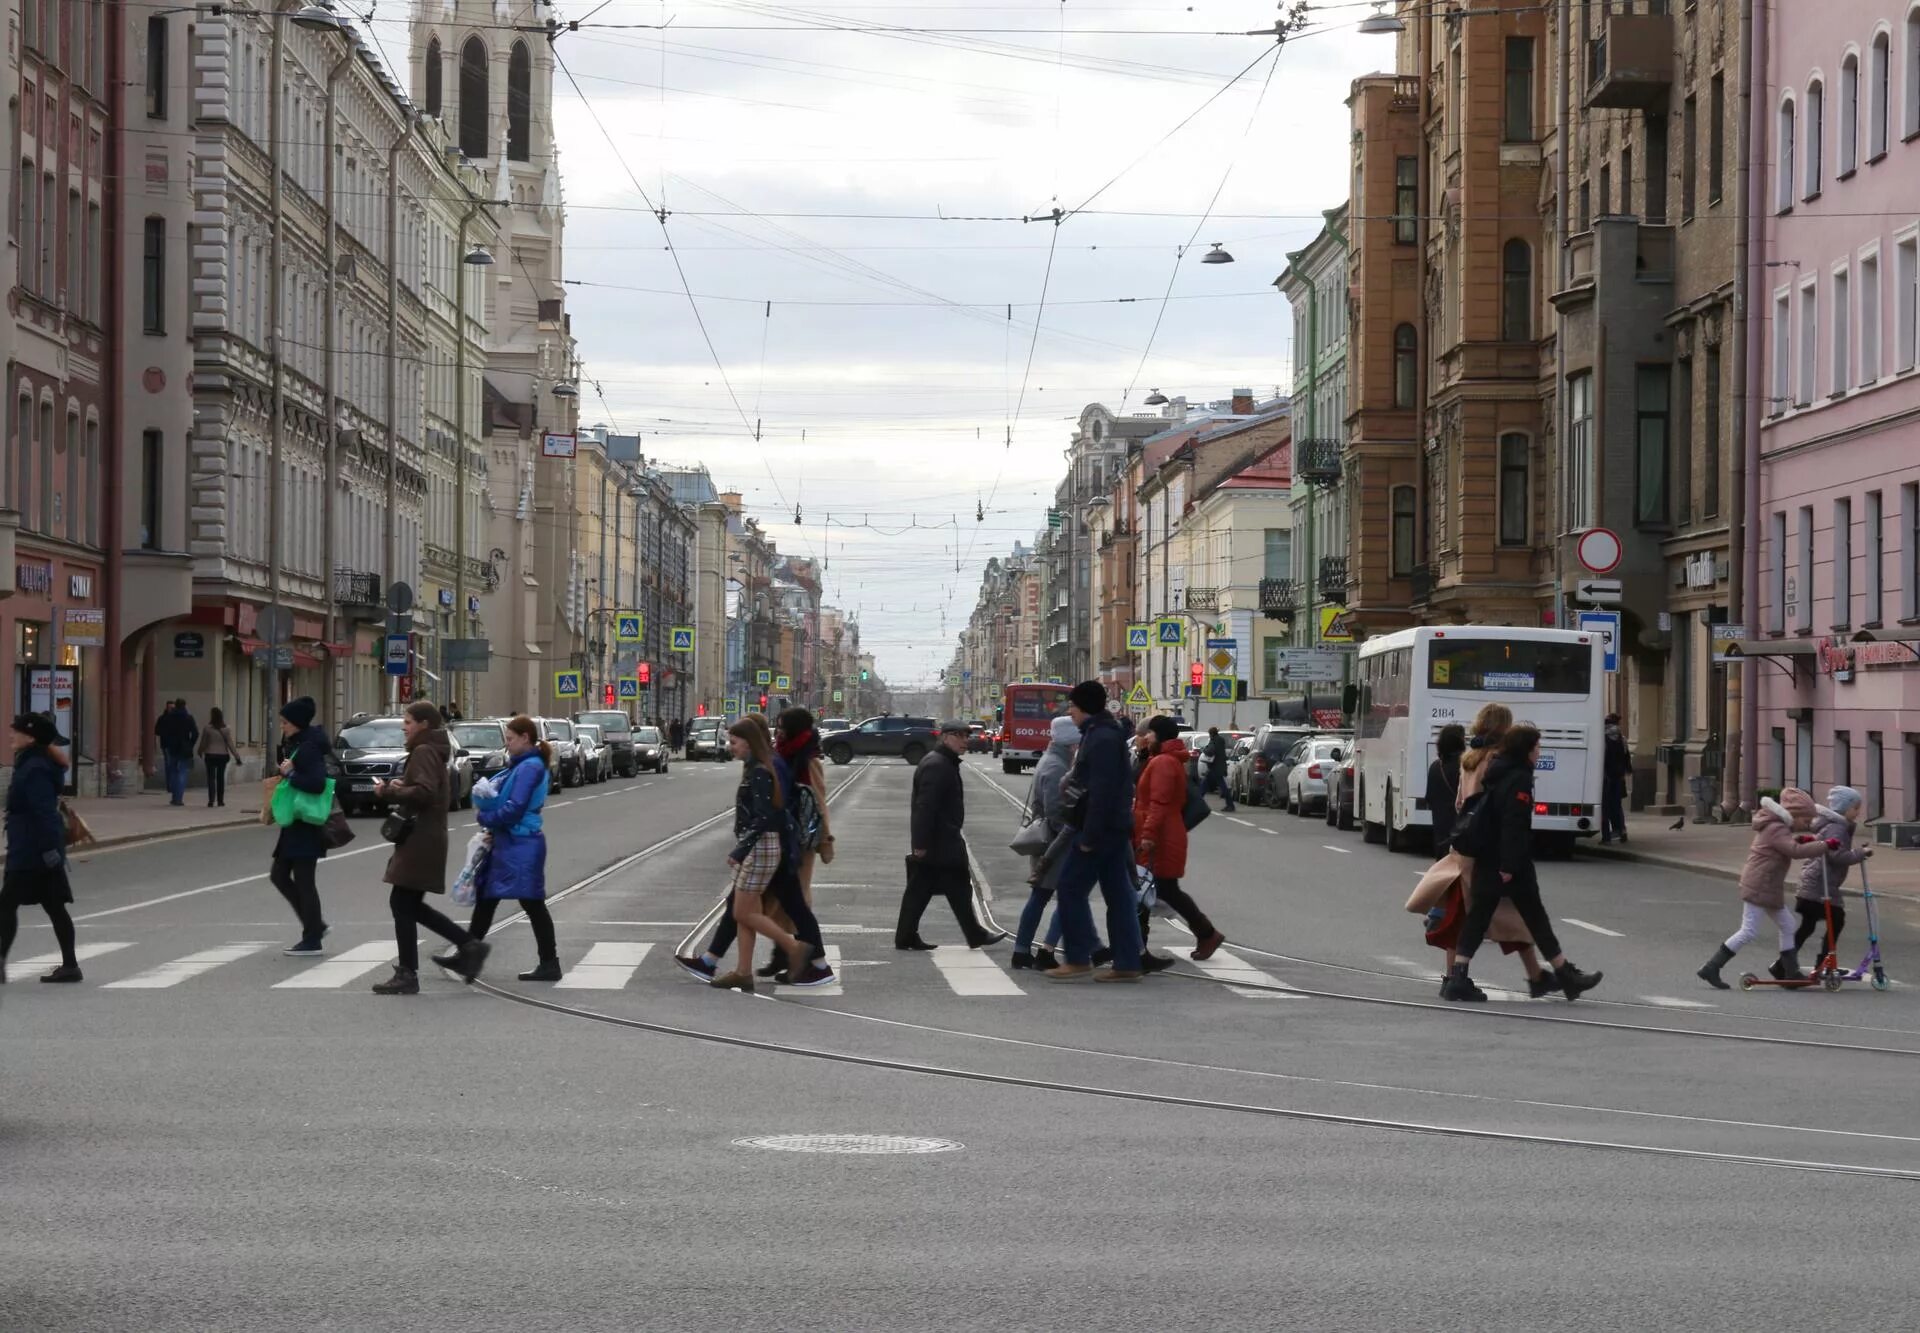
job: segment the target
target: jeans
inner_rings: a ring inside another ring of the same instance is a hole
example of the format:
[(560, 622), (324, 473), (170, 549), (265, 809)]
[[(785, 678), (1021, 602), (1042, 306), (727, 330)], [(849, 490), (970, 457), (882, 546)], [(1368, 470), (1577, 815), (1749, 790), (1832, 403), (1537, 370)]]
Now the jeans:
[(397, 966), (406, 971), (418, 971), (418, 930), (423, 926), (439, 935), (455, 946), (464, 946), (472, 937), (455, 923), (426, 902), (426, 891), (395, 885), (390, 890), (390, 908), (394, 919), (398, 951)]
[(318, 862), (310, 859), (292, 859), (275, 857), (269, 879), (293, 909), (301, 925), (303, 942), (318, 943), (326, 929), (315, 878)]
[(177, 805), (184, 803), (184, 797), (192, 763), (191, 755), (178, 755), (168, 752), (163, 757), (163, 764), (165, 780), (171, 803)]
[[(209, 805), (224, 805), (225, 787), (225, 774), (231, 760), (231, 755), (204, 755)], [(184, 791), (184, 778), (181, 785)]]
[[(768, 889), (792, 923), (794, 935), (803, 942), (820, 948), (824, 948), (818, 921), (806, 899), (798, 873), (791, 865), (783, 863), (769, 884)], [(730, 892), (725, 902), (722, 919), (718, 924), (708, 951), (718, 958), (732, 948), (737, 937), (737, 925), (733, 916), (732, 897)], [(751, 967), (752, 959), (741, 959), (742, 968)]]
[(1561, 956), (1561, 949), (1540, 895), (1537, 877), (1531, 865), (1514, 875), (1511, 881), (1502, 883), (1496, 859), (1484, 856), (1476, 862), (1470, 905), (1456, 951), (1457, 958), (1463, 962), (1470, 961), (1483, 941), (1502, 897), (1510, 899), (1527, 927), (1540, 954), (1550, 960)]
[(1064, 862), (1059, 885), (1060, 914), (1065, 934), (1067, 962), (1083, 965), (1090, 963), (1095, 935), (1089, 897), (1097, 881), (1105, 901), (1109, 938), (1117, 971), (1139, 971), (1142, 945), (1139, 929), (1131, 847), (1121, 838), (1108, 846), (1086, 851), (1077, 843), (1070, 847)]
[(1226, 762), (1222, 760), (1207, 767), (1207, 774), (1203, 787), (1203, 797), (1217, 790), (1225, 802), (1225, 810), (1231, 812), (1237, 809), (1227, 782)]
[(1603, 780), (1601, 827), (1603, 839), (1626, 838), (1625, 810), (1626, 784), (1624, 778), (1608, 777)]
[[(539, 899), (513, 900), (526, 916), (535, 939), (539, 958), (542, 962), (550, 960), (557, 961), (557, 943), (553, 921), (545, 901)], [(504, 900), (484, 897), (476, 901), (467, 931), (474, 939), (484, 939), (490, 930), (497, 907)]]

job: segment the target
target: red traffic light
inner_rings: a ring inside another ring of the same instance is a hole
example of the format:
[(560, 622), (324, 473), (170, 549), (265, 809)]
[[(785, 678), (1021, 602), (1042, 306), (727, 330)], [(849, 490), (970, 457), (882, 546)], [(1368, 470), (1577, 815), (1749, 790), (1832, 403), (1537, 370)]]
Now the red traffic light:
[(768, 707), (768, 694), (762, 693), (759, 697), (759, 708), (763, 711)]
[(1190, 684), (1196, 687), (1201, 686), (1204, 681), (1204, 665), (1199, 662), (1193, 662), (1190, 667)]
[(650, 684), (651, 674), (650, 662), (640, 662), (637, 667), (637, 679), (639, 684), (644, 686)]
[(613, 708), (615, 704), (615, 686), (610, 682), (604, 685), (604, 703), (607, 708)]
[(697, 716), (702, 717), (706, 716), (708, 711), (707, 707), (703, 702), (697, 705)]

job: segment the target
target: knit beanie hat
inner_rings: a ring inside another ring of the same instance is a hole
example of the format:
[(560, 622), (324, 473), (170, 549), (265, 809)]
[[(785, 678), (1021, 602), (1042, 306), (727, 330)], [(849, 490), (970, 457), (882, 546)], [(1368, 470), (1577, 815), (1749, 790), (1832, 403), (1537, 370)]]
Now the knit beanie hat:
[(1080, 730), (1069, 715), (1062, 714), (1052, 719), (1050, 727), (1050, 740), (1052, 744), (1069, 745), (1076, 744), (1080, 738)]
[(1815, 812), (1815, 803), (1810, 795), (1804, 791), (1795, 787), (1787, 787), (1780, 793), (1779, 804), (1793, 816), (1811, 818)]
[(1835, 785), (1828, 790), (1825, 803), (1827, 808), (1839, 814), (1845, 815), (1863, 804), (1863, 797), (1857, 790), (1845, 785)]
[(291, 700), (280, 709), (280, 716), (298, 728), (304, 729), (312, 724), (317, 714), (317, 705), (312, 698), (304, 696)]
[(1148, 720), (1147, 725), (1158, 742), (1163, 744), (1176, 738), (1179, 733), (1179, 726), (1172, 718), (1165, 715), (1158, 715)]
[(1069, 693), (1069, 701), (1084, 712), (1097, 713), (1104, 711), (1108, 703), (1108, 692), (1098, 680), (1086, 680), (1075, 685)]

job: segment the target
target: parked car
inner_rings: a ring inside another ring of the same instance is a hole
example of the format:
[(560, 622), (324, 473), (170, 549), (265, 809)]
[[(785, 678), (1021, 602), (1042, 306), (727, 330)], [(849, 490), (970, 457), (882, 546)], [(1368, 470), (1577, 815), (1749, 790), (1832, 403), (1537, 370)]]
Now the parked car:
[(635, 750), (634, 727), (626, 712), (616, 709), (582, 711), (575, 714), (573, 719), (576, 724), (592, 724), (599, 727), (602, 744), (608, 752), (610, 775), (632, 777), (638, 772)]
[[(1182, 738), (1191, 753), (1188, 763), (1188, 773), (1191, 781), (1204, 782), (1208, 775), (1209, 765), (1204, 752), (1211, 739), (1209, 732), (1202, 731), (1188, 734)], [(1250, 736), (1250, 732), (1222, 730), (1221, 734), (1227, 742), (1227, 759), (1229, 776), (1237, 743)]]
[(816, 720), (815, 727), (816, 735), (824, 735), (830, 732), (845, 730), (851, 727), (852, 723), (849, 719), (842, 717), (822, 718)]
[(1298, 817), (1306, 817), (1311, 809), (1326, 810), (1330, 790), (1329, 780), (1335, 769), (1344, 761), (1351, 749), (1351, 742), (1338, 738), (1317, 737), (1297, 747), (1285, 780), (1287, 804)]
[(1326, 811), (1326, 823), (1343, 831), (1351, 831), (1357, 827), (1354, 813), (1356, 756), (1350, 751), (1334, 771)]
[(685, 758), (690, 762), (704, 759), (726, 761), (729, 756), (724, 719), (713, 717), (694, 718), (689, 728), (685, 740)]
[(829, 734), (821, 738), (822, 751), (837, 765), (844, 765), (856, 756), (881, 757), (897, 757), (916, 765), (939, 739), (938, 724), (932, 718), (884, 715), (866, 720), (847, 730)]
[[(383, 810), (386, 804), (373, 796), (376, 783), (401, 776), (406, 762), (405, 736), (400, 717), (371, 717), (346, 727), (337, 738), (336, 757), (341, 767), (335, 790), (343, 811), (349, 815)], [(470, 803), (473, 778), (472, 758), (456, 751), (449, 759), (450, 793), (449, 810), (458, 810)]]
[(540, 717), (533, 719), (543, 739), (548, 743), (554, 756), (553, 773), (553, 788), (557, 790), (585, 785), (586, 779), (582, 759), (575, 741), (572, 721), (565, 719)]
[[(1313, 728), (1298, 724), (1264, 724), (1254, 732), (1249, 752), (1239, 773), (1242, 794), (1236, 797), (1251, 804), (1263, 804), (1280, 795), (1284, 788), (1274, 789), (1272, 775), (1293, 745), (1314, 735)], [(1280, 768), (1283, 778), (1286, 769)]]
[(455, 748), (455, 759), (466, 761), (470, 775), (467, 785), (470, 797), (472, 782), (484, 777), (493, 777), (505, 772), (512, 762), (505, 748), (505, 732), (503, 724), (497, 721), (479, 720), (454, 722), (449, 729)]
[(670, 749), (666, 739), (658, 728), (650, 726), (642, 726), (634, 729), (633, 736), (635, 751), (636, 772), (642, 770), (664, 774), (669, 771)]
[(576, 748), (580, 756), (582, 772), (587, 783), (601, 783), (612, 775), (612, 752), (605, 742), (598, 724), (575, 722), (573, 726)]
[(992, 749), (992, 738), (983, 724), (975, 723), (969, 725), (969, 734), (966, 748), (968, 753), (990, 753)]

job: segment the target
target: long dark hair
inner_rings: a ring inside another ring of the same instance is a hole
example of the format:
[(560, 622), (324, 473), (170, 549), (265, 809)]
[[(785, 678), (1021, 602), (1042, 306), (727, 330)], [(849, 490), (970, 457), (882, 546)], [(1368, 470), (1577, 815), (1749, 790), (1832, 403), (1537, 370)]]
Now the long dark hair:
[(541, 738), (538, 726), (528, 715), (517, 715), (506, 723), (506, 730), (514, 732), (535, 743), (535, 748), (545, 766), (551, 769), (553, 762), (551, 745)]
[(223, 712), (217, 705), (209, 710), (208, 724), (209, 728), (224, 728), (225, 724)]
[[(748, 744), (750, 752), (748, 764), (758, 763), (763, 766), (772, 774), (774, 756), (770, 733), (762, 716), (754, 714), (743, 717), (729, 728), (729, 734), (741, 738)], [(773, 784), (773, 804), (776, 809), (784, 808), (783, 794), (777, 777)]]
[(779, 714), (776, 724), (779, 734), (790, 741), (798, 740), (814, 729), (816, 720), (810, 710), (800, 706), (793, 706)]
[(1506, 732), (1499, 745), (1500, 758), (1523, 765), (1529, 764), (1532, 750), (1540, 743), (1541, 734), (1538, 728), (1523, 722), (1512, 727)]
[(436, 728), (444, 727), (446, 723), (444, 715), (438, 707), (430, 702), (422, 700), (410, 704), (406, 711), (406, 716), (417, 722)]
[(1442, 728), (1436, 740), (1436, 755), (1443, 760), (1460, 756), (1466, 751), (1466, 735), (1464, 726), (1457, 723), (1451, 723)]

